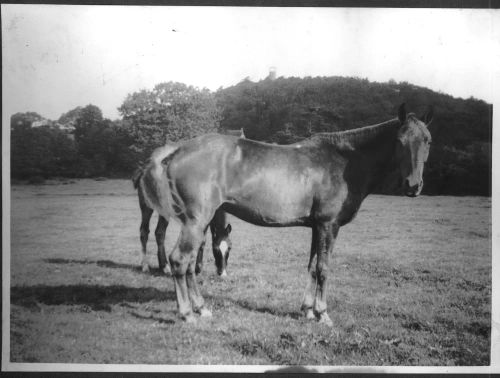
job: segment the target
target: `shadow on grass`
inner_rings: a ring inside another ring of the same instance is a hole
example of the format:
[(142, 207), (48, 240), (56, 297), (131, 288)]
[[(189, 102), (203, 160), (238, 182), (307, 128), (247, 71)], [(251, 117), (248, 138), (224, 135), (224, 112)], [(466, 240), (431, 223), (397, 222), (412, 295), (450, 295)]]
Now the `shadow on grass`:
[[(111, 305), (118, 304), (127, 307), (136, 308), (129, 303), (142, 303), (153, 302), (176, 301), (175, 291), (163, 291), (152, 287), (138, 288), (133, 288), (121, 285), (114, 285), (108, 286), (79, 284), (81, 285), (68, 285), (50, 286), (46, 285), (24, 286), (17, 286), (11, 287), (11, 303), (17, 305), (32, 309), (39, 309), (39, 304), (52, 305), (86, 305), (95, 311), (111, 311)], [(303, 316), (299, 311), (282, 311), (278, 309), (265, 306), (259, 306), (243, 300), (236, 300), (228, 298), (223, 298), (231, 303), (244, 309), (274, 315), (280, 317), (290, 317), (297, 320)], [(171, 322), (158, 318), (144, 317), (136, 312), (133, 316), (143, 319), (157, 320), (161, 322)], [(206, 295), (206, 299), (212, 302), (219, 302), (223, 299), (216, 296)]]
[[(133, 288), (122, 286), (73, 285), (73, 286), (40, 286), (30, 287), (12, 287), (11, 292), (11, 303), (32, 307), (34, 303), (42, 303), (51, 305), (66, 304), (86, 304), (94, 307), (125, 302), (141, 302), (175, 300), (175, 292), (162, 292), (154, 288)], [(215, 296), (205, 295), (206, 299), (218, 302), (226, 300), (241, 308), (251, 311), (269, 314), (280, 317), (289, 317), (296, 320), (302, 318), (303, 314), (298, 311), (285, 311), (265, 305), (263, 306), (243, 300), (235, 300), (228, 297), (220, 298)], [(142, 273), (141, 267), (137, 265), (118, 263), (108, 260), (83, 260), (59, 258), (49, 258), (42, 261), (53, 264), (69, 264), (96, 265), (101, 267), (117, 269), (126, 269), (138, 273)], [(155, 276), (166, 276), (161, 270), (152, 270), (148, 274)]]
[(251, 303), (245, 300), (234, 300), (228, 299), (229, 301), (242, 308), (248, 310), (263, 313), (265, 313), (281, 317), (289, 317), (296, 320), (302, 318), (303, 314), (298, 311), (283, 311), (277, 308), (273, 308), (268, 306), (260, 306), (254, 303)]
[(158, 317), (152, 316), (154, 315), (146, 316), (142, 315), (136, 312), (130, 312), (131, 315), (136, 318), (143, 320), (152, 320), (160, 323), (167, 324), (174, 324), (175, 322), (174, 320), (170, 319), (165, 319)]
[[(296, 320), (301, 318), (304, 315), (298, 311), (283, 311), (277, 308), (273, 308), (269, 306), (263, 306), (243, 300), (235, 300), (227, 297), (221, 298), (205, 296), (206, 299), (211, 300), (224, 299), (229, 301), (235, 305), (247, 310), (261, 313), (265, 313), (281, 317), (289, 317)], [(122, 269), (126, 269), (138, 273), (142, 273), (141, 268), (137, 265), (118, 263), (108, 260), (83, 260), (59, 258), (49, 258), (44, 260), (44, 262), (55, 264), (70, 264), (95, 265), (107, 268)], [(148, 274), (155, 276), (166, 276), (161, 270), (153, 270)], [(172, 292), (168, 294), (171, 298), (156, 298), (159, 300), (171, 299), (175, 300), (175, 293)], [(136, 289), (114, 286), (117, 288), (121, 288), (131, 290), (148, 290), (146, 289)], [(48, 303), (38, 299), (38, 302), (49, 304), (64, 304), (62, 303)], [(129, 301), (124, 299), (122, 300), (118, 300), (114, 303)], [(154, 299), (145, 299), (143, 302), (154, 300)], [(89, 304), (86, 302), (77, 302), (83, 304)], [(130, 300), (133, 302), (141, 302), (136, 300)], [(95, 288), (99, 288), (99, 286), (91, 286)], [(155, 290), (157, 289), (149, 288), (149, 290)], [(101, 286), (100, 288), (105, 288)], [(52, 294), (57, 295), (57, 293)]]
[(162, 291), (155, 288), (148, 287), (144, 288), (133, 288), (120, 285), (105, 286), (93, 285), (68, 285), (58, 286), (36, 285), (34, 286), (16, 286), (11, 288), (11, 303), (25, 307), (32, 307), (38, 303), (49, 305), (87, 305), (94, 309), (99, 310), (109, 308), (109, 305), (116, 304), (120, 304), (124, 302), (143, 303), (153, 301), (162, 302), (166, 300), (175, 300), (175, 293), (172, 291)]
[[(119, 269), (124, 269), (129, 270), (136, 273), (142, 273), (142, 270), (138, 263), (137, 265), (129, 264), (117, 263), (110, 260), (78, 260), (74, 259), (54, 258), (49, 258), (42, 261), (53, 264), (71, 264), (92, 265), (96, 265), (101, 267)], [(166, 276), (161, 270), (157, 269), (150, 269), (148, 274), (154, 276)]]

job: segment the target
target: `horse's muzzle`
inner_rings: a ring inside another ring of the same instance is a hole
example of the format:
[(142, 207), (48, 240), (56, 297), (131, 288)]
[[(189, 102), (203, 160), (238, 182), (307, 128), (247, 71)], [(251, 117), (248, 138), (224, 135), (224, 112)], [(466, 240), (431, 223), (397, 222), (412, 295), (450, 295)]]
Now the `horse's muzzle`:
[(217, 275), (222, 278), (228, 277), (227, 276), (227, 272), (225, 267), (222, 269), (217, 269)]

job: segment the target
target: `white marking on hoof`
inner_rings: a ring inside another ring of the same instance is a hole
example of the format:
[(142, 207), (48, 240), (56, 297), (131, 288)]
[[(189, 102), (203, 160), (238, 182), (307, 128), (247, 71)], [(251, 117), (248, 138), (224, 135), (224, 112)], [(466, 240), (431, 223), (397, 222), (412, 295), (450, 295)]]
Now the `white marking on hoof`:
[(227, 277), (227, 273), (225, 269), (224, 269), (220, 276), (223, 277)]
[(225, 257), (229, 248), (228, 243), (226, 241), (222, 241), (219, 246), (219, 248), (221, 252), (223, 258)]
[(147, 273), (148, 273), (150, 269), (149, 270), (149, 265), (147, 263), (143, 263), (142, 266), (142, 272)]
[(171, 270), (169, 265), (167, 264), (163, 269), (164, 274), (169, 275), (171, 274)]
[(306, 319), (311, 320), (315, 320), (316, 318), (312, 309), (307, 309), (306, 314)]
[(199, 312), (200, 312), (200, 317), (212, 317), (212, 312), (206, 308), (204, 307), (202, 307)]
[(192, 313), (188, 315), (183, 317), (183, 320), (187, 323), (192, 323), (190, 324), (196, 323), (197, 320), (195, 316)]
[(319, 319), (319, 323), (324, 324), (330, 327), (333, 327), (333, 323), (329, 316), (326, 312), (324, 312), (320, 314)]

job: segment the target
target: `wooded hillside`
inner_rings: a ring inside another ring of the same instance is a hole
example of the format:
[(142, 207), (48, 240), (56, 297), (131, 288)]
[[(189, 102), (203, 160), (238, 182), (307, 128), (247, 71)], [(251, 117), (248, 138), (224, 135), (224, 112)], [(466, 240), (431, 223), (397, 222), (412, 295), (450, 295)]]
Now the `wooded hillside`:
[[(101, 110), (94, 105), (75, 108), (62, 115), (58, 121), (51, 121), (34, 112), (18, 113), (11, 117), (11, 157), (12, 177), (18, 179), (61, 177), (127, 177), (143, 162), (154, 148), (168, 141), (177, 141), (209, 132), (243, 128), (247, 138), (281, 144), (292, 143), (309, 137), (316, 132), (345, 130), (382, 122), (396, 117), (398, 106), (405, 101), (408, 110), (422, 116), (430, 105), (434, 107), (434, 119), (430, 128), (433, 140), (424, 176), (424, 194), (477, 195), (491, 195), (491, 155), (492, 105), (477, 99), (459, 99), (405, 82), (378, 83), (358, 78), (335, 77), (295, 78), (264, 79), (255, 83), (247, 79), (234, 86), (212, 92), (173, 82), (157, 84), (152, 90), (143, 90), (127, 95), (119, 109), (122, 119), (113, 121), (103, 118)], [(378, 190), (387, 194), (396, 192), (390, 180)]]
[[(471, 98), (464, 100), (407, 83), (375, 83), (365, 79), (338, 77), (317, 77), (313, 78), (279, 78), (275, 80), (266, 79), (256, 83), (245, 80), (234, 86), (218, 91), (216, 95), (222, 114), (221, 128), (226, 129), (235, 129), (243, 127), (248, 138), (283, 144), (290, 143), (306, 138), (317, 132), (345, 130), (382, 122), (396, 117), (398, 106), (405, 101), (408, 110), (422, 116), (430, 105), (434, 107), (434, 119), (430, 127), (433, 140), (424, 178), (424, 194), (464, 194), (489, 195), (491, 191), (491, 158), (492, 106), (483, 101)], [(387, 193), (394, 189), (388, 184), (380, 191)]]

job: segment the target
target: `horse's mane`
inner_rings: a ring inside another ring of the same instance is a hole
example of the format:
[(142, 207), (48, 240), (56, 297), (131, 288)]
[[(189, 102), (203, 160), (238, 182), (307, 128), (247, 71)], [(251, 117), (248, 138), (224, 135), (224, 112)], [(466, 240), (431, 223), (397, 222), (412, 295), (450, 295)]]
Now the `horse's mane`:
[(400, 127), (401, 123), (397, 118), (382, 123), (363, 127), (349, 130), (334, 132), (325, 132), (314, 134), (310, 139), (314, 141), (325, 142), (333, 145), (341, 149), (346, 149), (350, 150), (361, 147), (373, 141), (382, 135), (388, 132), (397, 130)]

